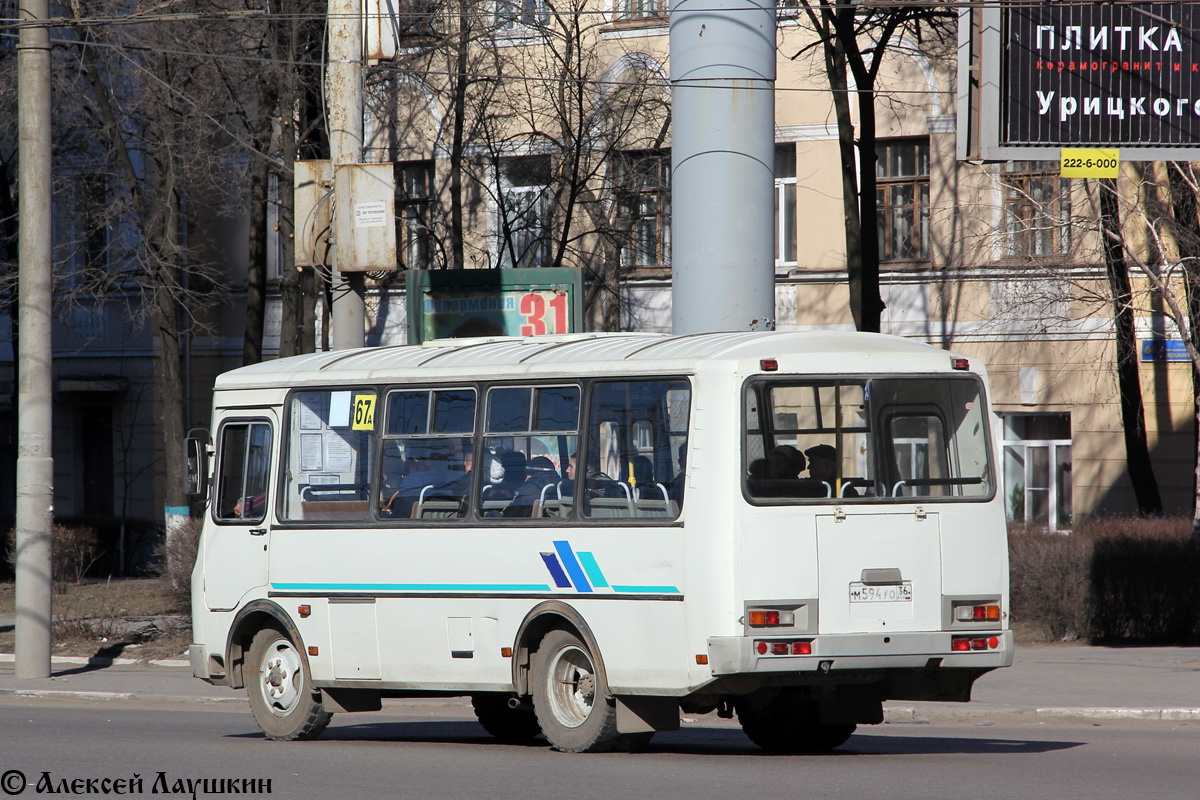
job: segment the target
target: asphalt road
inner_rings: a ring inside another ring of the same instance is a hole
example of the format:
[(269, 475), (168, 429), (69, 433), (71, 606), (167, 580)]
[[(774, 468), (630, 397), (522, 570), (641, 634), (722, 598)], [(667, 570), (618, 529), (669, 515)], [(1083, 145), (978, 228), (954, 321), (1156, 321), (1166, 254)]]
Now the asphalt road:
[(161, 771), (170, 790), (182, 779), (270, 779), (270, 797), (354, 800), (453, 798), (588, 799), (674, 798), (964, 798), (1199, 798), (1200, 725), (1194, 723), (981, 725), (977, 724), (888, 724), (864, 729), (834, 754), (815, 756), (769, 756), (754, 748), (734, 724), (701, 719), (686, 723), (679, 732), (658, 735), (645, 753), (578, 756), (553, 752), (543, 743), (516, 747), (495, 743), (468, 717), (469, 709), (437, 708), (416, 715), (390, 711), (367, 715), (337, 715), (323, 737), (313, 742), (279, 743), (264, 740), (245, 708), (140, 708), (133, 704), (105, 702), (61, 704), (43, 699), (12, 700), (0, 705), (0, 771), (7, 786), (17, 786), (13, 769), (23, 774), (29, 786), (16, 796), (32, 797), (44, 771), (54, 781), (128, 779), (140, 774), (143, 794), (151, 795)]

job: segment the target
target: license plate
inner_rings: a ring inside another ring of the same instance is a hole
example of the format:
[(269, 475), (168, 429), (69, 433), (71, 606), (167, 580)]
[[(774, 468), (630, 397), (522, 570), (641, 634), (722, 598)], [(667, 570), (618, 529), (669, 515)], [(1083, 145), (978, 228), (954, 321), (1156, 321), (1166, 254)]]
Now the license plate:
[(883, 585), (867, 585), (860, 582), (852, 582), (849, 587), (849, 599), (851, 603), (892, 602), (912, 602), (912, 586), (911, 582), (906, 581), (901, 584)]

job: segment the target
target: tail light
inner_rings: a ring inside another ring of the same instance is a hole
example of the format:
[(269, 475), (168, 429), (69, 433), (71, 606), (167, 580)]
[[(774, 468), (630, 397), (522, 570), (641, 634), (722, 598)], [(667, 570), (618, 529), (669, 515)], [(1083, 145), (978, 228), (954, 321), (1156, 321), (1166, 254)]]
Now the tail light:
[(811, 638), (802, 640), (755, 640), (754, 645), (754, 651), (758, 654), (764, 656), (768, 655), (775, 656), (812, 655), (813, 651)]
[(999, 622), (1001, 618), (1000, 605), (992, 604), (986, 605), (961, 605), (955, 607), (954, 616), (956, 621), (963, 622)]
[(951, 652), (963, 652), (997, 650), (1000, 646), (1000, 638), (995, 636), (988, 637), (954, 636), (951, 640)]
[(747, 613), (747, 619), (749, 626), (753, 628), (768, 627), (790, 627), (794, 625), (794, 611), (788, 610), (761, 608), (750, 608)]

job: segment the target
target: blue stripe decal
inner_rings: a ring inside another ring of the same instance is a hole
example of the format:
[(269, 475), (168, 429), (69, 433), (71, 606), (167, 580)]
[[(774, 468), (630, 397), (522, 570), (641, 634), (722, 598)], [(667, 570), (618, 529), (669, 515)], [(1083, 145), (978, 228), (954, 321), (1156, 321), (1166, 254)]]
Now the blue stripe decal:
[(435, 584), (352, 583), (273, 583), (272, 588), (276, 590), (302, 591), (525, 591), (550, 592), (550, 586), (543, 584), (457, 584), (453, 583)]
[(665, 594), (679, 594), (678, 588), (674, 586), (612, 586), (613, 591), (620, 593), (642, 593)]
[(589, 593), (593, 591), (568, 542), (562, 539), (553, 543), (567, 572), (578, 591), (584, 593)]
[(592, 552), (587, 551), (580, 551), (577, 556), (593, 586), (597, 588), (609, 588), (609, 585), (598, 565)]
[(553, 553), (540, 553), (541, 557), (552, 576), (557, 587), (562, 588), (569, 588), (571, 584), (559, 563), (557, 556)]

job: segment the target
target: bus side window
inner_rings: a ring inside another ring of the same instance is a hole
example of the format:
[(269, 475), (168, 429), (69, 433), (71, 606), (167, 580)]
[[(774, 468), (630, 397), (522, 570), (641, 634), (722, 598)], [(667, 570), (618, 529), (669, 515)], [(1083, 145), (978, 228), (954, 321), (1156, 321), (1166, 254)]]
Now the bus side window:
[(495, 386), (488, 391), (485, 417), (484, 464), (476, 501), (482, 517), (539, 520), (568, 518), (574, 506), (574, 478), (570, 465), (577, 455), (580, 397), (578, 385), (560, 386)]
[(378, 514), (382, 519), (411, 519), (415, 520), (458, 519), (466, 516), (474, 463), (474, 422), (476, 402), (475, 390), (467, 388), (394, 391), (388, 394), (380, 479), (377, 492)]
[(682, 500), (690, 391), (686, 382), (678, 380), (604, 381), (593, 385), (589, 431), (589, 445), (583, 477), (583, 515), (592, 518), (626, 517), (660, 519), (678, 517)]
[(369, 512), (369, 484), (372, 468), (375, 431), (382, 414), (376, 414), (377, 396), (373, 388), (352, 387), (329, 390), (309, 390), (292, 393), (286, 411), (286, 429), (284, 467), (285, 481), (282, 492), (281, 515), (288, 520), (353, 522), (367, 519)]

